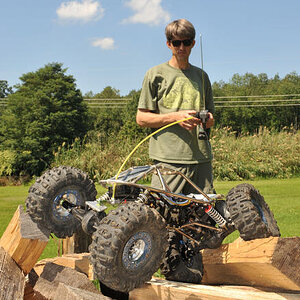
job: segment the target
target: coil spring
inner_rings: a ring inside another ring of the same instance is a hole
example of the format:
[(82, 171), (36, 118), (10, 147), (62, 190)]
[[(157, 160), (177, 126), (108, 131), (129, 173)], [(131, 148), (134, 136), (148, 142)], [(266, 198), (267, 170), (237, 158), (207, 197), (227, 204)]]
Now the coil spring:
[(217, 224), (221, 227), (225, 227), (227, 222), (218, 211), (214, 209), (215, 208), (211, 206), (207, 206), (209, 207), (205, 209), (205, 211)]
[(106, 193), (102, 195), (98, 198), (97, 199), (98, 203), (100, 201), (109, 201), (110, 199), (109, 192), (106, 192)]

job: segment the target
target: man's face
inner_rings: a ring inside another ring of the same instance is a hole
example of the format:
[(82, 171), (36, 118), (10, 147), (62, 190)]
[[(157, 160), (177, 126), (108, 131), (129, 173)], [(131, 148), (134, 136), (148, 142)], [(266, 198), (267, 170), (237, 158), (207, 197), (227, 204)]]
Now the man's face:
[(167, 41), (167, 45), (170, 50), (171, 50), (173, 55), (177, 57), (176, 58), (180, 60), (184, 60), (188, 59), (191, 52), (191, 50), (195, 44), (195, 40), (191, 40), (187, 38), (180, 38), (175, 36), (171, 41)]

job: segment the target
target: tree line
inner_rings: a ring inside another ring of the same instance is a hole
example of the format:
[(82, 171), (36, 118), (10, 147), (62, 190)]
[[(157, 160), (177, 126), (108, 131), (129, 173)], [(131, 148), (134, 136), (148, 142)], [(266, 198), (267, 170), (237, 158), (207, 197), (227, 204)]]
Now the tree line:
[[(0, 175), (38, 175), (50, 166), (54, 158), (56, 150), (63, 145), (70, 145), (75, 141), (83, 143), (96, 137), (100, 142), (99, 148), (101, 152), (101, 143), (109, 143), (112, 137), (120, 143), (125, 140), (139, 140), (150, 133), (149, 129), (141, 128), (136, 125), (135, 118), (140, 90), (132, 90), (127, 96), (121, 96), (119, 90), (110, 86), (106, 87), (99, 93), (88, 92), (84, 95), (77, 87), (75, 77), (66, 74), (67, 70), (61, 63), (50, 63), (34, 72), (30, 72), (20, 77), (21, 83), (11, 88), (5, 80), (0, 80), (0, 98), (6, 98), (6, 106), (0, 106)], [(229, 82), (214, 82), (212, 85), (214, 97), (216, 98), (215, 127), (220, 128), (227, 127), (235, 131), (237, 136), (243, 133), (255, 133), (262, 125), (272, 130), (279, 131), (283, 128), (288, 127), (299, 129), (299, 110), (300, 76), (294, 71), (282, 78), (277, 75), (270, 79), (266, 74), (255, 75), (248, 73), (243, 75), (235, 74)], [(93, 108), (88, 106), (84, 98), (94, 99), (131, 98), (124, 108)], [(241, 103), (249, 102), (256, 95), (269, 96), (264, 98), (264, 106), (246, 106), (242, 107)], [(287, 106), (284, 98), (285, 94), (294, 95), (289, 97), (291, 105)], [(270, 95), (276, 95), (276, 103)]]
[[(214, 97), (223, 99), (222, 104), (217, 108), (215, 116), (217, 127), (229, 127), (239, 133), (248, 132), (253, 133), (263, 126), (273, 130), (279, 131), (283, 128), (292, 126), (296, 129), (299, 129), (300, 103), (300, 77), (296, 72), (292, 72), (281, 79), (278, 74), (272, 78), (268, 78), (267, 74), (262, 73), (257, 75), (247, 73), (243, 75), (235, 74), (228, 83), (222, 81), (213, 83), (212, 85)], [(260, 95), (259, 99), (252, 97), (256, 95)]]

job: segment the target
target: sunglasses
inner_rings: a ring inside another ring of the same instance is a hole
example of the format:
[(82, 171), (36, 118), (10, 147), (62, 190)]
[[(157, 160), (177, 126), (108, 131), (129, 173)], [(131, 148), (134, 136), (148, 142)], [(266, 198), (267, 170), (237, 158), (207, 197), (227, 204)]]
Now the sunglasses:
[(184, 40), (172, 40), (171, 42), (174, 47), (178, 47), (182, 44), (181, 43), (183, 43), (183, 45), (187, 47), (187, 46), (191, 46), (192, 42), (194, 41), (190, 39), (186, 39)]

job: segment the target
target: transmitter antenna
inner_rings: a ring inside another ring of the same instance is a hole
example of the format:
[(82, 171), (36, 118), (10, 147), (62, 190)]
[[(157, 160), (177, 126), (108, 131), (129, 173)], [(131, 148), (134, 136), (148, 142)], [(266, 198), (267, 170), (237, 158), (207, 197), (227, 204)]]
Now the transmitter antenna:
[(204, 78), (203, 59), (202, 39), (202, 34), (200, 34), (200, 44), (201, 58), (202, 78), (202, 95), (203, 107), (201, 107), (201, 111), (195, 115), (201, 120), (201, 126), (200, 124), (198, 138), (201, 140), (208, 140), (209, 138), (209, 129), (206, 128), (206, 122), (208, 118), (208, 110), (206, 110), (205, 91)]
[(203, 61), (203, 57), (202, 40), (202, 34), (200, 34), (200, 45), (201, 61), (202, 77), (202, 94), (203, 106), (203, 110), (207, 109), (206, 108), (205, 98), (205, 94), (204, 77)]

